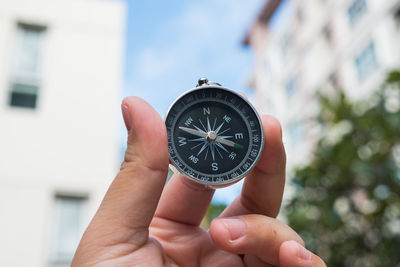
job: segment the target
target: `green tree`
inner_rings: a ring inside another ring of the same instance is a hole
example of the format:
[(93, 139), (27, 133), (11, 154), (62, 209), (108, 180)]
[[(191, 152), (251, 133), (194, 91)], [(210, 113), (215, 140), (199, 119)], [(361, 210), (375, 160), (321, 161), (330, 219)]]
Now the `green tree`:
[(328, 266), (400, 266), (400, 71), (391, 72), (379, 92), (365, 100), (356, 102), (349, 100), (343, 92), (333, 97), (321, 97), (318, 121), (322, 127), (322, 134), (316, 145), (309, 165), (295, 170), (292, 180), (295, 192), (284, 210), (289, 223), (304, 239), (309, 248), (322, 256)]
[(208, 229), (212, 220), (220, 215), (222, 212), (226, 207), (226, 205), (222, 203), (211, 203), (207, 210), (207, 211), (201, 225), (204, 229)]

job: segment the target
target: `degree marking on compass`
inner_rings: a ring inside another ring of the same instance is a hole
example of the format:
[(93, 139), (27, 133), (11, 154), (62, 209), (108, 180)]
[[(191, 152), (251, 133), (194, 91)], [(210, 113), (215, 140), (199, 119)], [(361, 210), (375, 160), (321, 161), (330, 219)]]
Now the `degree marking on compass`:
[(223, 118), (223, 120), (224, 120), (228, 123), (230, 123), (231, 119), (231, 117), (229, 117), (229, 116), (225, 114)]
[(185, 123), (185, 126), (189, 127), (190, 125), (193, 121), (194, 120), (190, 117), (185, 121), (184, 125)]
[(235, 133), (235, 139), (243, 139), (243, 133)]
[(185, 137), (178, 137), (179, 141), (178, 139), (179, 145), (180, 146), (182, 146), (187, 144), (186, 139)]

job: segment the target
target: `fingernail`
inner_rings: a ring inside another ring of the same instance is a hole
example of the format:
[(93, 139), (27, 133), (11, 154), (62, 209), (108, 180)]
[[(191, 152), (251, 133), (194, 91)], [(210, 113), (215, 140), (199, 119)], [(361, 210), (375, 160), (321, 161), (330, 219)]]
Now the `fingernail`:
[(131, 118), (129, 110), (129, 107), (127, 106), (128, 105), (122, 104), (121, 108), (122, 112), (125, 125), (128, 132), (131, 130)]
[(220, 219), (230, 233), (230, 240), (232, 241), (236, 240), (245, 235), (247, 229), (247, 225), (246, 224), (243, 220), (239, 219)]
[(310, 261), (312, 256), (312, 253), (306, 249), (306, 248), (299, 244), (298, 245), (298, 254), (297, 256), (301, 259), (305, 261)]

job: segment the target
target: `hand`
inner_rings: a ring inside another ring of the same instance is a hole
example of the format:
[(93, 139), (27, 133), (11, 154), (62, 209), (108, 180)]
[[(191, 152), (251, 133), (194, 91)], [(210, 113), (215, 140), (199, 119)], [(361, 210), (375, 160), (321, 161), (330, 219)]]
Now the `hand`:
[(257, 166), (245, 180), (241, 195), (216, 219), (211, 224), (209, 232), (201, 229), (199, 225), (209, 205), (214, 192), (181, 176), (174, 176), (164, 188), (169, 163), (166, 131), (164, 122), (152, 107), (139, 98), (129, 97), (123, 101), (122, 109), (128, 132), (128, 145), (121, 169), (108, 190), (98, 210), (83, 236), (71, 266), (161, 266), (165, 265), (194, 266), (279, 266), (287, 267), (325, 266), (321, 259), (305, 249), (302, 239), (290, 228), (275, 218), (280, 208), (285, 180), (285, 155), (281, 137), (280, 124), (269, 115), (262, 118), (266, 139), (264, 152)]

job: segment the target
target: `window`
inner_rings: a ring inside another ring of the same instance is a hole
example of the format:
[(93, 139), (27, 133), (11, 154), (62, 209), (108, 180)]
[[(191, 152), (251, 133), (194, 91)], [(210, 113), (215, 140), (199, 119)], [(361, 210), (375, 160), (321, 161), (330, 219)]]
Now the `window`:
[(340, 87), (340, 83), (339, 76), (338, 72), (334, 72), (332, 73), (331, 73), (328, 79), (330, 84), (331, 84), (334, 89), (339, 89)]
[(56, 195), (55, 198), (52, 239), (51, 254), (51, 266), (60, 267), (69, 266), (72, 260), (75, 251), (77, 247), (84, 229), (83, 220), (85, 213), (87, 198), (83, 197), (60, 195)]
[(394, 18), (398, 27), (400, 26), (400, 4), (399, 6), (394, 13)]
[(351, 25), (355, 25), (355, 24), (361, 16), (365, 13), (367, 9), (366, 0), (354, 0), (348, 9), (348, 13), (350, 22)]
[(297, 87), (297, 80), (296, 78), (292, 78), (286, 83), (285, 87), (286, 95), (290, 98), (294, 93)]
[(294, 43), (294, 37), (293, 33), (289, 32), (283, 36), (283, 37), (281, 41), (281, 50), (284, 57), (287, 56), (289, 50)]
[(298, 10), (297, 8), (296, 17), (299, 24), (303, 22), (305, 17), (304, 12), (304, 11), (301, 7), (301, 6), (300, 4)]
[(333, 40), (332, 31), (331, 24), (330, 26), (329, 24), (325, 26), (322, 31), (324, 37), (329, 44), (331, 44)]
[(9, 105), (15, 107), (36, 108), (40, 84), (41, 51), (43, 44), (43, 39), (44, 27), (33, 25), (21, 24), (18, 24), (17, 37), (13, 60), (13, 67), (11, 75), (11, 80), (9, 98)]
[(376, 56), (375, 51), (375, 47), (373, 43), (371, 42), (361, 53), (355, 60), (355, 63), (358, 75), (360, 81), (364, 81), (373, 71), (377, 69), (378, 65)]

